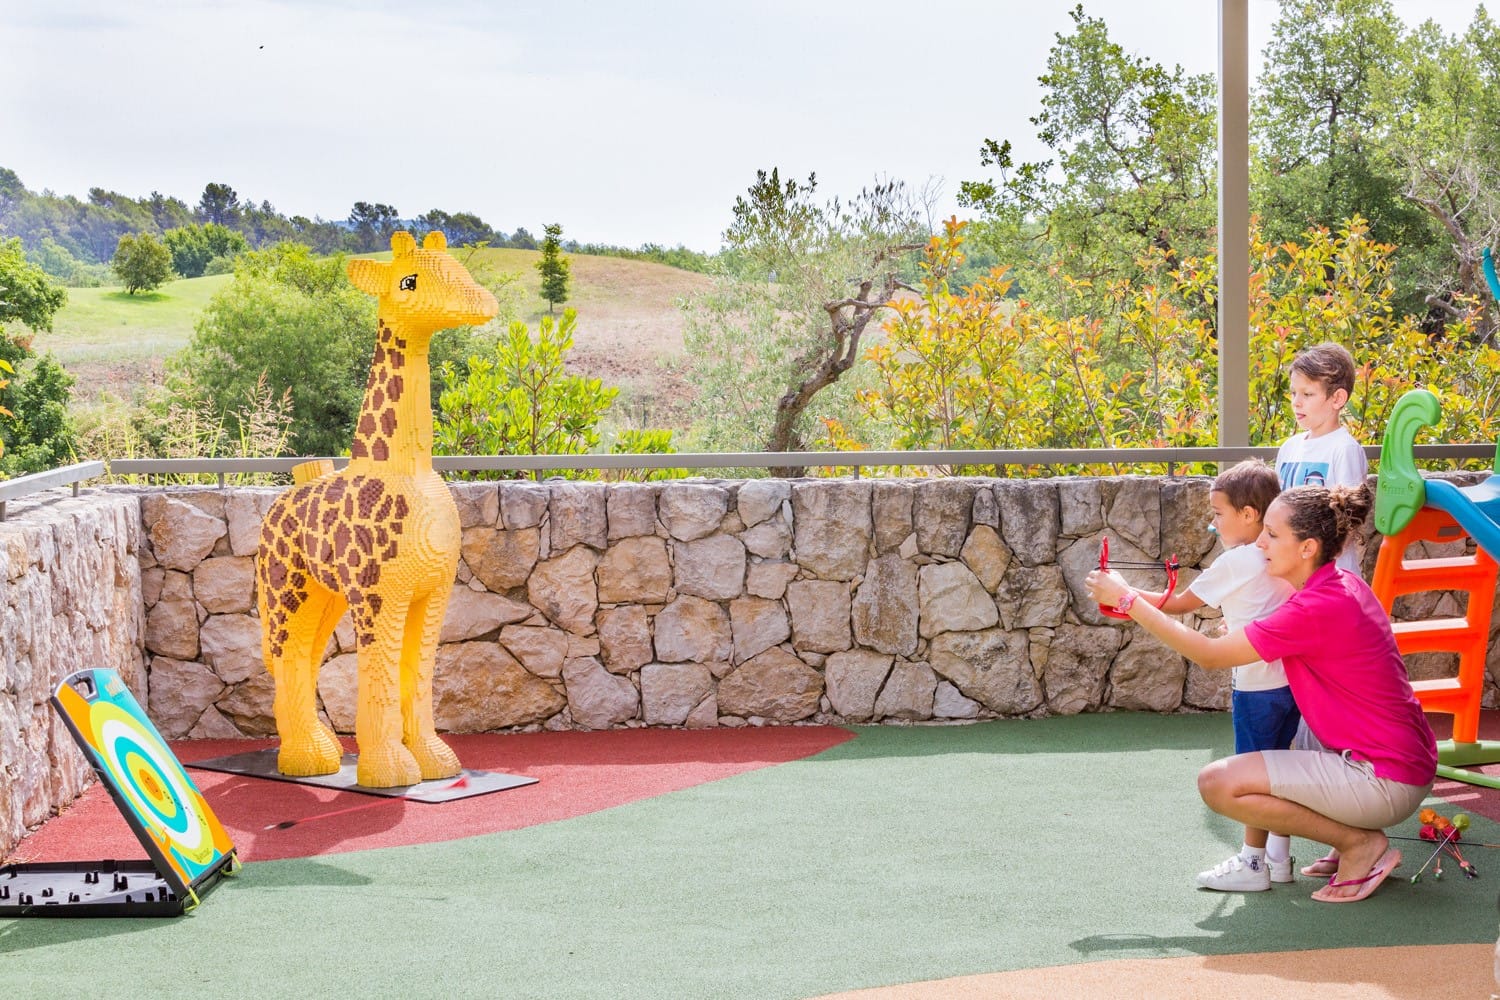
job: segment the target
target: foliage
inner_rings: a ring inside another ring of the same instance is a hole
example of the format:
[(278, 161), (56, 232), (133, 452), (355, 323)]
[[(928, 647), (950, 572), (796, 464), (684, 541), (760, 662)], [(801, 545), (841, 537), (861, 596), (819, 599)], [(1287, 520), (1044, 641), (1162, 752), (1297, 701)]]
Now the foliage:
[(44, 236), (36, 247), (28, 253), (28, 258), (37, 264), (42, 270), (68, 287), (96, 287), (114, 283), (114, 275), (107, 265), (86, 263), (75, 256), (49, 236)]
[(900, 272), (905, 255), (922, 246), (921, 208), (899, 183), (880, 183), (845, 204), (838, 199), (816, 201), (816, 177), (782, 182), (778, 170), (758, 171), (756, 182), (735, 202), (734, 220), (724, 238), (739, 267), (737, 273), (720, 275), (712, 288), (686, 302), (685, 346), (688, 354), (687, 375), (699, 390), (693, 416), (705, 443), (716, 450), (796, 451), (819, 425), (812, 403), (846, 375), (861, 355), (861, 339), (867, 327), (905, 285)]
[(0, 240), (0, 324), (17, 320), (34, 330), (50, 330), (53, 316), (66, 300), (66, 292), (59, 286), (40, 268), (28, 261), (18, 238)]
[(348, 249), (354, 252), (380, 251), (389, 249), (391, 235), (401, 227), (399, 213), (395, 208), (387, 204), (355, 201), (348, 219), (350, 230), (348, 236)]
[(1426, 290), (1425, 303), (1451, 319), (1462, 313), (1461, 296), (1478, 300), (1484, 306), (1477, 332), (1492, 339), (1499, 321), (1480, 269), (1481, 250), (1500, 239), (1500, 78), (1494, 63), (1500, 51), (1500, 29), (1482, 6), (1461, 36), (1447, 37), (1430, 22), (1419, 27), (1402, 47), (1402, 75), (1389, 90), (1392, 105), (1389, 149), (1402, 183), (1401, 196), (1425, 213), (1440, 231), (1429, 248), (1403, 243), (1406, 270), (1413, 271), (1417, 288)]
[[(879, 384), (856, 400), (865, 416), (881, 424), (898, 447), (1029, 448), (1107, 448), (1121, 446), (1207, 446), (1217, 441), (1215, 336), (1201, 304), (1212, 299), (1217, 277), (1214, 255), (1170, 263), (1164, 250), (1151, 249), (1137, 261), (1140, 281), (1112, 283), (1105, 293), (1111, 308), (1089, 318), (1022, 299), (1004, 303), (1004, 275), (998, 271), (962, 294), (952, 291), (944, 276), (960, 263), (964, 225), (950, 222), (926, 251), (921, 303), (901, 303), (886, 326), (887, 341), (868, 350)], [(1360, 441), (1378, 441), (1398, 396), (1416, 385), (1437, 391), (1444, 405), (1443, 425), (1434, 431), (1450, 440), (1493, 440), (1500, 436), (1500, 351), (1470, 341), (1473, 310), (1434, 339), (1394, 308), (1394, 247), (1374, 241), (1364, 220), (1354, 219), (1338, 233), (1314, 227), (1298, 242), (1271, 243), (1256, 229), (1251, 245), (1251, 443), (1273, 446), (1295, 431), (1288, 400), (1288, 367), (1297, 352), (1323, 340), (1343, 343), (1357, 358), (1357, 384), (1345, 419)], [(837, 422), (825, 431), (830, 443), (850, 450), (868, 444)]]
[[(620, 432), (610, 448), (610, 455), (676, 454), (677, 450), (672, 440), (674, 431), (668, 429), (628, 429)], [(623, 470), (606, 471), (604, 478), (621, 480), (656, 481), (684, 478), (690, 475), (689, 470), (678, 468), (636, 468)]]
[[(42, 471), (64, 463), (74, 447), (67, 411), (73, 379), (49, 354), (35, 359), (30, 336), (9, 336), (0, 325), (0, 370), (13, 378), (0, 377), (0, 477)], [(54, 313), (64, 304), (66, 293), (39, 268), (26, 260), (19, 239), (0, 240), (0, 323), (17, 320), (34, 330), (50, 330)]]
[[(513, 322), (507, 335), (496, 342), (492, 356), (470, 356), (467, 375), (461, 379), (450, 363), (443, 364), (443, 378), (448, 387), (440, 396), (434, 448), (436, 454), (577, 455), (587, 454), (599, 444), (599, 422), (620, 390), (604, 387), (600, 380), (565, 373), (565, 357), (572, 348), (577, 312), (566, 308), (559, 323), (549, 316), (542, 316), (535, 341), (523, 321)], [(489, 478), (518, 477), (520, 473), (493, 473)]]
[(274, 457), (284, 454), (290, 437), (292, 413), (291, 390), (285, 390), (277, 397), (270, 388), (264, 372), (243, 398), (220, 413), (206, 400), (173, 399), (168, 408), (168, 418), (162, 429), (161, 452), (163, 457)]
[(1017, 328), (1005, 299), (1010, 284), (1000, 267), (974, 282), (962, 293), (953, 292), (949, 277), (963, 264), (962, 234), (967, 224), (951, 219), (944, 224), (944, 234), (931, 238), (922, 263), (921, 298), (897, 300), (884, 327), (885, 340), (865, 352), (875, 370), (878, 387), (862, 391), (856, 399), (869, 415), (893, 427), (892, 447), (903, 450), (1017, 447), (1016, 441), (1037, 437), (1041, 431), (1030, 414), (1029, 402), (1039, 394), (1038, 375), (1021, 362), (1024, 331)]
[[(0, 358), (0, 393), (9, 387), (9, 380), (4, 376), (15, 373), (10, 361)], [(7, 418), (13, 415), (11, 411), (3, 406), (0, 406), (0, 418)], [(3, 439), (0, 439), (0, 460), (5, 456), (5, 447)], [(0, 467), (0, 478), (5, 478), (2, 465)]]
[[(206, 273), (209, 263), (217, 259), (231, 260), (248, 249), (248, 242), (243, 234), (218, 223), (194, 224), (167, 230), (163, 235), (163, 240), (171, 253), (173, 270), (180, 276), (186, 278), (199, 277)], [(232, 265), (217, 273), (227, 273), (232, 269)]]
[[(231, 401), (224, 413), (200, 395), (184, 390), (154, 401), (160, 405), (135, 409), (109, 394), (84, 412), (79, 431), (79, 454), (102, 458), (136, 457), (148, 454), (164, 458), (237, 458), (276, 457), (287, 452), (292, 417), (290, 393), (273, 394), (265, 377), (260, 378), (243, 399)], [(272, 484), (279, 481), (275, 473), (236, 473), (235, 478), (240, 484)], [(217, 482), (217, 474), (206, 473), (173, 474), (168, 481), (181, 484)]]
[[(453, 362), (443, 362), (441, 376), (446, 387), (440, 396), (435, 423), (435, 453), (454, 455), (582, 455), (597, 450), (601, 439), (600, 425), (620, 390), (604, 386), (599, 379), (567, 374), (565, 361), (573, 346), (576, 312), (565, 308), (560, 320), (542, 316), (535, 340), (523, 321), (513, 321), (506, 335), (493, 343), (490, 356), (469, 356), (462, 374)], [(621, 431), (609, 449), (611, 454), (674, 454), (671, 430), (638, 429)], [(647, 469), (618, 472), (612, 478), (668, 479), (687, 475), (682, 469)], [(522, 472), (483, 472), (465, 474), (478, 478), (521, 478)], [(571, 478), (593, 478), (597, 473), (578, 470), (556, 473)]]
[(226, 432), (237, 439), (247, 432), (238, 408), (264, 377), (267, 392), (277, 399), (289, 392), (291, 401), (290, 438), (298, 455), (336, 455), (346, 450), (360, 408), (374, 344), (376, 325), (375, 302), (348, 283), (343, 256), (316, 259), (304, 245), (288, 243), (244, 255), (230, 284), (213, 297), (198, 319), (191, 344), (169, 362), (175, 403), (188, 408), (203, 403), (226, 423)]
[(580, 244), (569, 241), (565, 246), (571, 252), (584, 255), (607, 256), (660, 263), (683, 270), (706, 274), (712, 273), (716, 265), (717, 256), (692, 250), (680, 244), (670, 248), (648, 242), (635, 249), (605, 244), (590, 243)]
[(43, 355), (17, 367), (17, 377), (11, 386), (0, 388), (0, 398), (7, 404), (1, 407), (9, 416), (0, 422), (0, 439), (3, 443), (0, 471), (12, 476), (44, 471), (67, 464), (75, 453), (76, 445), (72, 424), (68, 412), (74, 378), (50, 355)]
[(412, 233), (420, 241), (429, 231), (438, 230), (444, 233), (450, 247), (465, 245), (486, 244), (499, 244), (503, 239), (503, 234), (498, 233), (478, 216), (467, 212), (449, 213), (436, 208), (413, 220)]
[(103, 284), (89, 268), (99, 264), (107, 268), (122, 235), (139, 232), (164, 233), (198, 224), (218, 225), (242, 234), (250, 247), (262, 248), (281, 242), (298, 241), (322, 255), (351, 250), (376, 251), (387, 249), (390, 231), (405, 227), (421, 235), (432, 229), (443, 229), (452, 245), (487, 242), (492, 245), (536, 249), (536, 241), (521, 228), (510, 239), (472, 213), (432, 210), (412, 220), (399, 220), (394, 207), (378, 202), (356, 202), (350, 221), (282, 215), (269, 201), (256, 201), (222, 182), (207, 183), (196, 205), (190, 208), (183, 200), (153, 191), (148, 197), (136, 198), (98, 188), (90, 189), (87, 200), (28, 190), (13, 171), (0, 166), (0, 232), (19, 237), (27, 249), (41, 260), (42, 243), (49, 240), (66, 258), (51, 249), (46, 254), (48, 272), (76, 286)]
[[(1070, 13), (1075, 30), (1057, 35), (1042, 76), (1041, 111), (1030, 120), (1054, 158), (1038, 162), (1015, 163), (1010, 140), (985, 139), (980, 164), (998, 169), (1000, 178), (963, 183), (960, 202), (984, 211), (981, 241), (1016, 268), (1024, 294), (1036, 300), (1050, 289), (1059, 299), (1079, 294), (1056, 280), (1062, 274), (1091, 282), (1083, 288), (1102, 294), (1109, 281), (1134, 277), (1136, 261), (1153, 246), (1173, 258), (1201, 253), (1211, 245), (1216, 213), (1214, 169), (1216, 155), (1214, 83), (1210, 75), (1190, 75), (1129, 54), (1109, 36), (1106, 24), (1076, 6)], [(1090, 308), (1100, 305), (1098, 296), (1084, 300)]]
[(197, 215), (209, 224), (226, 225), (233, 223), (239, 215), (240, 201), (238, 194), (230, 185), (216, 182), (206, 184), (197, 206)]
[[(1374, 240), (1400, 245), (1413, 268), (1428, 248), (1444, 257), (1437, 232), (1423, 209), (1404, 195), (1404, 172), (1392, 154), (1392, 143), (1399, 139), (1391, 113), (1392, 97), (1403, 91), (1402, 64), (1408, 57), (1400, 23), (1387, 0), (1299, 0), (1283, 3), (1265, 52), (1266, 64), (1252, 109), (1252, 138), (1257, 150), (1252, 173), (1252, 208), (1260, 217), (1268, 239), (1275, 243), (1297, 238), (1310, 223), (1333, 228), (1356, 214), (1367, 220)], [(1423, 302), (1408, 278), (1397, 302), (1404, 311), (1421, 311)]]
[(541, 295), (549, 304), (549, 314), (557, 304), (566, 301), (569, 296), (570, 262), (561, 252), (561, 240), (562, 226), (558, 224), (544, 225), (544, 239), (541, 246), (541, 255), (536, 265), (541, 278)]
[(172, 252), (152, 233), (144, 232), (135, 234), (126, 234), (120, 238), (111, 266), (128, 293), (132, 295), (139, 291), (152, 291), (168, 280), (172, 274)]

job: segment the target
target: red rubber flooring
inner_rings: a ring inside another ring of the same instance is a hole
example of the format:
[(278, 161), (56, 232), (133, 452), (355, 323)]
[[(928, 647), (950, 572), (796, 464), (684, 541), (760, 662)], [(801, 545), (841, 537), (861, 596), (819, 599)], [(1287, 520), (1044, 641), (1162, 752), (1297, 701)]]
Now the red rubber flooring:
[[(709, 730), (625, 730), (594, 732), (453, 735), (446, 737), (465, 767), (538, 777), (538, 784), (440, 804), (421, 803), (191, 768), (191, 762), (275, 745), (275, 740), (177, 741), (173, 748), (231, 836), (243, 861), (271, 860), (457, 839), (561, 820), (814, 755), (854, 737), (842, 728), (796, 726)], [(77, 802), (20, 843), (10, 863), (137, 858), (145, 854), (101, 785), (96, 784)]]

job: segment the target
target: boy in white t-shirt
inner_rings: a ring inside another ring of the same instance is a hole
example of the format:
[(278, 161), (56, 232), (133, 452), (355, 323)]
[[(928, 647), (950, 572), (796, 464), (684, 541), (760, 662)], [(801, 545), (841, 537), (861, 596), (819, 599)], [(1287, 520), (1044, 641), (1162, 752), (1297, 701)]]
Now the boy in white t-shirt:
[[(1275, 469), (1258, 459), (1237, 464), (1216, 477), (1211, 488), (1212, 527), (1221, 539), (1225, 551), (1183, 591), (1166, 600), (1161, 610), (1174, 614), (1188, 613), (1206, 605), (1220, 608), (1227, 629), (1237, 630), (1277, 609), (1294, 591), (1290, 584), (1266, 573), (1266, 556), (1254, 543), (1260, 534), (1265, 511), (1281, 489)], [(1236, 754), (1290, 747), (1301, 718), (1280, 661), (1251, 663), (1233, 669), (1232, 711)], [(1199, 887), (1223, 891), (1264, 891), (1274, 882), (1294, 882), (1289, 836), (1246, 827), (1242, 849), (1236, 855), (1196, 876)], [(1138, 596), (1156, 603), (1162, 595), (1142, 593)]]
[[(1282, 489), (1308, 484), (1324, 486), (1358, 486), (1366, 482), (1367, 460), (1363, 448), (1341, 423), (1341, 413), (1353, 392), (1356, 368), (1350, 352), (1336, 343), (1322, 343), (1298, 354), (1292, 363), (1290, 377), (1291, 404), (1297, 423), (1304, 430), (1284, 441), (1277, 454), (1276, 467)], [(1361, 575), (1361, 546), (1350, 543), (1335, 561), (1339, 568)]]

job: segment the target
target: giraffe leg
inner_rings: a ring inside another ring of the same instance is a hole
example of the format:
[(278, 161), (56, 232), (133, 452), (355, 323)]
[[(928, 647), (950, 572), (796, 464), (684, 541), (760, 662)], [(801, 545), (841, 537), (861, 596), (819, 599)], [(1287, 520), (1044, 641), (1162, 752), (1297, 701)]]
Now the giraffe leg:
[(419, 763), (424, 781), (458, 775), (462, 769), (456, 753), (435, 733), (432, 687), (434, 659), (446, 606), (436, 593), (429, 593), (413, 602), (407, 621), (401, 656), (401, 697), (404, 743)]
[(306, 776), (336, 773), (341, 765), (342, 749), (334, 735), (317, 717), (317, 678), (322, 656), (334, 626), (343, 610), (342, 602), (329, 592), (312, 592), (286, 622), (288, 637), (281, 657), (272, 670), (276, 682), (274, 712), (281, 741), (278, 757), (278, 770), (287, 775)]
[(402, 628), (406, 618), (406, 606), (392, 607), (396, 602), (388, 601), (367, 629), (359, 629), (358, 666), (358, 704), (356, 718), (356, 735), (359, 751), (357, 770), (357, 783), (370, 787), (393, 787), (415, 784), (422, 780), (421, 768), (410, 750), (403, 744), (400, 675)]

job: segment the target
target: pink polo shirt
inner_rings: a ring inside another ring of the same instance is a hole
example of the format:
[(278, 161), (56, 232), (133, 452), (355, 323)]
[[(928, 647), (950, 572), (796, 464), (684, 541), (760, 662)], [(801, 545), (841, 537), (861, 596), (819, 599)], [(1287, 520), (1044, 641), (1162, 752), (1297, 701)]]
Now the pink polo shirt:
[(1376, 776), (1411, 785), (1426, 785), (1434, 780), (1437, 756), (1435, 739), (1411, 687), (1386, 614), (1364, 580), (1329, 563), (1316, 570), (1304, 586), (1275, 611), (1245, 627), (1246, 639), (1265, 661), (1281, 659), (1294, 698), (1311, 731), (1329, 751), (1353, 750), (1353, 759), (1371, 761)]

